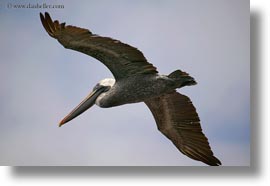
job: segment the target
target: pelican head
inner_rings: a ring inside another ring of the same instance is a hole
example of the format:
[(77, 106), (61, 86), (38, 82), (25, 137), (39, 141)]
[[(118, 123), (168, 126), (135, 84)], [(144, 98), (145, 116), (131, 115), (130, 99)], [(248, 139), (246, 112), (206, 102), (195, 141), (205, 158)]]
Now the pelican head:
[(99, 105), (99, 102), (101, 98), (105, 95), (105, 91), (106, 92), (111, 89), (111, 88), (115, 83), (115, 79), (109, 78), (107, 78), (102, 80), (98, 83), (96, 85), (87, 97), (76, 107), (59, 123), (59, 127), (78, 116), (91, 107), (95, 104)]

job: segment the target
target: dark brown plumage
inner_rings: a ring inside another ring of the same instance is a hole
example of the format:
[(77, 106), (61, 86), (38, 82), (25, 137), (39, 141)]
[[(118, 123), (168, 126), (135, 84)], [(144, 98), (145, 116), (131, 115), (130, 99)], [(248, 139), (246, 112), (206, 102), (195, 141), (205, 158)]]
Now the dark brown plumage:
[(58, 20), (53, 22), (48, 13), (46, 12), (44, 17), (40, 12), (41, 21), (48, 34), (52, 37), (56, 39), (66, 48), (75, 50), (84, 53), (93, 57), (102, 62), (106, 66), (107, 66), (114, 76), (116, 80), (129, 77), (138, 74), (156, 74), (158, 73), (155, 67), (147, 61), (143, 54), (137, 49), (129, 45), (113, 39), (108, 37), (102, 37), (91, 33), (89, 30), (69, 25), (65, 27), (65, 23), (59, 24)]
[(176, 147), (184, 154), (193, 159), (201, 161), (209, 165), (216, 166), (222, 164), (213, 154), (209, 145), (208, 140), (202, 132), (200, 124), (200, 120), (197, 113), (195, 108), (192, 103), (188, 97), (176, 92), (173, 92), (168, 94), (158, 97), (150, 99), (145, 102), (151, 111), (154, 117), (157, 124), (158, 128), (167, 138), (171, 140)]

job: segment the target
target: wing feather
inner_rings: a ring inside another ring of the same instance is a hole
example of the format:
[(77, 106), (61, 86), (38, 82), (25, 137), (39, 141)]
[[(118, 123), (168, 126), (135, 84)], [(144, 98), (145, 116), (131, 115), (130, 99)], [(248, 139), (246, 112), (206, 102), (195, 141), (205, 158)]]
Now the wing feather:
[(93, 34), (87, 29), (77, 27), (69, 25), (65, 27), (65, 23), (59, 23), (59, 21), (53, 21), (48, 13), (46, 11), (45, 16), (40, 13), (40, 18), (43, 26), (47, 32), (50, 36), (56, 39), (66, 48), (75, 50), (86, 54), (95, 58), (100, 61), (106, 66), (107, 66), (117, 80), (125, 78), (139, 74), (156, 74), (158, 73), (155, 67), (147, 61), (143, 54), (136, 48), (129, 45), (108, 37), (103, 37)]
[(160, 97), (152, 98), (146, 101), (145, 102), (151, 111), (156, 121), (158, 129), (168, 138), (172, 141), (175, 146), (184, 154), (189, 157), (195, 160), (201, 161), (209, 165), (216, 166), (221, 165), (221, 162), (214, 156), (210, 146), (208, 140), (201, 130), (200, 120), (195, 108), (192, 103), (188, 97), (174, 91), (174, 92), (164, 95)]

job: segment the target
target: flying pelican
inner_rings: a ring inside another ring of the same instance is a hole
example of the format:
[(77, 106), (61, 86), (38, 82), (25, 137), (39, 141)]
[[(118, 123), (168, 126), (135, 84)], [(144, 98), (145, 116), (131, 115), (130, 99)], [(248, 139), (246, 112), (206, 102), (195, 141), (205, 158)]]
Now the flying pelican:
[(65, 23), (60, 24), (58, 20), (53, 21), (46, 11), (44, 15), (40, 12), (40, 18), (44, 28), (50, 36), (58, 40), (65, 48), (75, 50), (86, 54), (95, 58), (104, 64), (112, 73), (115, 79), (109, 78), (103, 79), (95, 86), (90, 94), (74, 109), (60, 122), (59, 127), (81, 114), (95, 104), (103, 108), (112, 107), (131, 103), (144, 102), (153, 114), (158, 129), (185, 155), (195, 160), (203, 162), (208, 165), (213, 166), (218, 166), (222, 164), (214, 155), (210, 147), (208, 140), (202, 131), (200, 124), (200, 120), (195, 108), (188, 97), (177, 92), (176, 89), (186, 86), (195, 85), (196, 81), (187, 73), (180, 70), (177, 70), (168, 75), (159, 75), (157, 69), (150, 63), (146, 59), (142, 53), (138, 49), (108, 37), (102, 37), (93, 33), (87, 29), (77, 27), (69, 25), (65, 27)]

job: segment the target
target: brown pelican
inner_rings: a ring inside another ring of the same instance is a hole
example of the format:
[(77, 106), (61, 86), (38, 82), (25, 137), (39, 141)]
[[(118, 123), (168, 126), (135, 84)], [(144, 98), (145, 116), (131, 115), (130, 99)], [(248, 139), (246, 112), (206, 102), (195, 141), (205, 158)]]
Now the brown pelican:
[(60, 24), (57, 20), (53, 22), (47, 11), (44, 15), (40, 13), (40, 18), (44, 28), (50, 36), (56, 39), (66, 48), (81, 52), (93, 57), (102, 62), (112, 73), (115, 79), (106, 79), (102, 80), (95, 86), (90, 94), (73, 110), (60, 122), (59, 127), (79, 115), (95, 104), (103, 108), (112, 107), (131, 103), (144, 102), (152, 112), (158, 128), (183, 154), (195, 160), (201, 161), (208, 165), (215, 166), (221, 165), (221, 163), (214, 155), (209, 145), (208, 140), (202, 131), (199, 118), (195, 108), (190, 99), (186, 96), (176, 92), (176, 88), (179, 88), (196, 84), (195, 80), (187, 73), (180, 70), (177, 70), (168, 75), (159, 75), (155, 67), (147, 61), (143, 54), (138, 49), (114, 39), (97, 35), (86, 29), (73, 26), (65, 26), (65, 22)]

